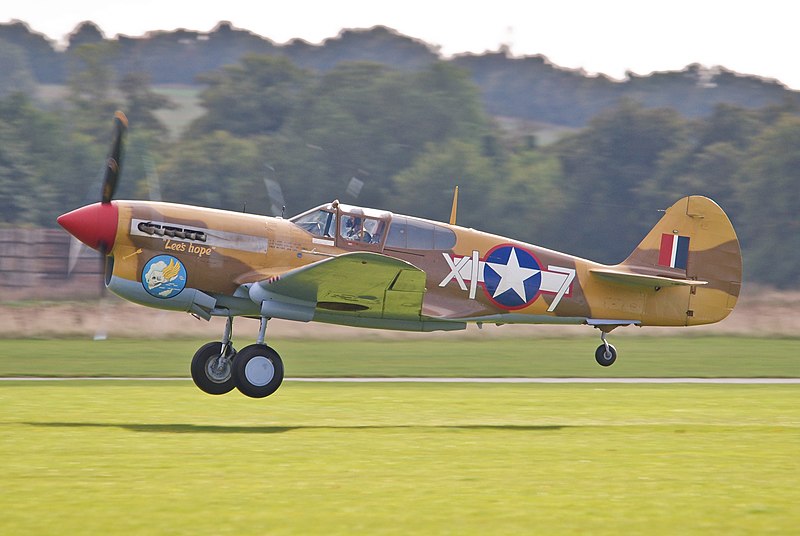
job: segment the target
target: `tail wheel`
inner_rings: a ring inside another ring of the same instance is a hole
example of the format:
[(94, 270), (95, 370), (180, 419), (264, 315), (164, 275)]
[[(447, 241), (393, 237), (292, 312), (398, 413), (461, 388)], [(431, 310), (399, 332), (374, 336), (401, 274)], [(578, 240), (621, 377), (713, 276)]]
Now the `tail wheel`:
[(254, 398), (263, 398), (275, 392), (281, 384), (284, 376), (284, 370), (282, 360), (276, 351), (264, 344), (254, 344), (244, 348), (237, 354), (233, 364), (233, 376), (236, 387), (245, 395)]
[(595, 354), (595, 358), (598, 364), (602, 366), (607, 367), (613, 364), (617, 357), (617, 353), (616, 349), (613, 345), (609, 344), (606, 347), (606, 344), (601, 344), (596, 350)]
[(222, 351), (222, 342), (211, 342), (201, 347), (195, 354), (191, 363), (191, 373), (194, 383), (203, 391), (209, 394), (216, 395), (225, 394), (231, 391), (235, 386), (232, 372), (234, 357), (236, 353), (233, 347), (229, 346), (225, 356), (221, 355)]

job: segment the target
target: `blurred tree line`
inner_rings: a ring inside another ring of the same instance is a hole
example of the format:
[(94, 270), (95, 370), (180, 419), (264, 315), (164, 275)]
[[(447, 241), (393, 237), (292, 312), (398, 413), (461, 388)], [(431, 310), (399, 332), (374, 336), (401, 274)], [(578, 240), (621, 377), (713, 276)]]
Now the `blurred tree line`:
[(448, 218), (453, 186), (460, 185), (459, 223), (604, 262), (619, 262), (631, 251), (660, 216), (659, 212), (685, 194), (707, 194), (725, 207), (742, 240), (747, 280), (796, 288), (800, 271), (800, 115), (792, 102), (753, 109), (721, 104), (705, 117), (690, 120), (674, 109), (650, 107), (634, 99), (623, 99), (591, 119), (586, 127), (545, 146), (528, 136), (514, 137), (487, 113), (469, 73), (452, 62), (435, 61), (413, 71), (393, 69), (375, 62), (346, 62), (324, 71), (304, 69), (282, 56), (253, 54), (202, 76), (200, 99), (204, 112), (177, 140), (170, 140), (154, 112), (172, 104), (152, 89), (148, 73), (132, 72), (120, 76), (113, 67), (114, 45), (89, 41), (74, 50), (68, 75), (69, 101), (57, 109), (42, 109), (27, 92), (13, 91), (0, 100), (0, 225), (54, 226), (56, 215), (99, 198), (101, 173), (111, 131), (111, 116), (116, 107), (127, 111), (130, 127), (118, 198), (148, 198), (266, 214), (285, 204), (288, 216), (333, 199), (440, 220)]
[[(89, 21), (82, 22), (68, 35), (63, 50), (19, 20), (0, 25), (0, 96), (33, 82), (41, 84), (64, 84), (69, 82), (84, 45), (107, 44), (116, 51), (105, 60), (118, 79), (133, 73), (146, 73), (154, 84), (196, 85), (199, 76), (238, 62), (247, 54), (257, 54), (286, 58), (298, 68), (325, 73), (343, 62), (375, 62), (400, 71), (415, 72), (443, 60), (436, 47), (380, 26), (365, 30), (346, 30), (316, 46), (297, 39), (281, 45), (224, 21), (208, 32), (184, 30), (150, 32), (141, 37), (119, 36), (109, 40), (97, 25)], [(496, 52), (460, 55), (446, 61), (463, 69), (478, 87), (483, 105), (490, 115), (521, 118), (560, 125), (579, 127), (623, 98), (630, 98), (650, 108), (669, 107), (688, 117), (706, 117), (718, 103), (726, 103), (755, 108), (786, 101), (800, 104), (800, 95), (776, 81), (735, 73), (719, 67), (704, 67), (694, 63), (679, 71), (653, 73), (644, 77), (629, 72), (623, 81), (615, 81), (603, 75), (589, 76), (583, 71), (560, 68), (541, 56), (513, 57), (505, 47)]]

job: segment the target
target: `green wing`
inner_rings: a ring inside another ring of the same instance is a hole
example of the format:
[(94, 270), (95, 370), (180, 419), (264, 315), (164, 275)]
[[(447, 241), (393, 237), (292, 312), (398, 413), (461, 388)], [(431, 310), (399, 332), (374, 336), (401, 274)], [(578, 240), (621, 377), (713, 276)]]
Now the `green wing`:
[(365, 252), (354, 252), (322, 260), (257, 283), (268, 293), (304, 303), (313, 303), (317, 309), (351, 315), (377, 318), (419, 320), (425, 291), (426, 273), (408, 262), (381, 254)]

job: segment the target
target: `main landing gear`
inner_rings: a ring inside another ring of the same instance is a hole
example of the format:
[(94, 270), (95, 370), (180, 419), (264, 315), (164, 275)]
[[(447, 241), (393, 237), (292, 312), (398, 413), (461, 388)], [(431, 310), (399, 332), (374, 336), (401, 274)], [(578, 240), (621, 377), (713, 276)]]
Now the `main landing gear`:
[(607, 332), (605, 331), (601, 331), (601, 340), (604, 343), (597, 347), (595, 354), (595, 358), (598, 364), (602, 366), (607, 367), (613, 364), (617, 357), (617, 352), (614, 346), (607, 342), (606, 338)]
[(221, 342), (211, 342), (201, 347), (194, 355), (191, 365), (191, 373), (195, 384), (204, 392), (215, 395), (225, 394), (236, 388), (242, 393), (253, 398), (263, 398), (275, 392), (281, 384), (284, 376), (284, 370), (281, 358), (275, 350), (264, 344), (267, 319), (262, 316), (257, 343), (247, 346), (237, 352), (231, 343), (233, 317), (228, 317)]

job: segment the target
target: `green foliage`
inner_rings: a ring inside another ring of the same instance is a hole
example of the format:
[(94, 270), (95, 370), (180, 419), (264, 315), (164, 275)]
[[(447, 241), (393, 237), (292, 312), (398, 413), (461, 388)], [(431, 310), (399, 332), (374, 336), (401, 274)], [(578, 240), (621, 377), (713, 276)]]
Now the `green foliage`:
[(755, 138), (738, 178), (738, 193), (742, 208), (741, 215), (746, 224), (742, 232), (743, 243), (747, 246), (744, 250), (746, 273), (749, 278), (780, 286), (795, 286), (800, 280), (800, 118), (795, 115), (784, 115)]
[(458, 225), (480, 227), (485, 220), (485, 213), (477, 209), (484, 201), (486, 191), (495, 180), (497, 173), (491, 159), (483, 155), (480, 146), (474, 142), (459, 140), (452, 140), (445, 143), (428, 145), (425, 152), (416, 159), (414, 165), (394, 177), (397, 211), (437, 220), (445, 220), (449, 217), (454, 187), (459, 186), (459, 210)]
[(257, 142), (247, 139), (237, 138), (226, 132), (217, 130), (199, 138), (193, 138), (182, 142), (170, 159), (166, 161), (160, 170), (162, 193), (165, 199), (184, 203), (238, 211), (243, 209), (245, 203), (248, 203), (251, 211), (259, 211), (266, 207), (266, 194), (263, 184), (260, 153)]
[(523, 150), (510, 156), (504, 178), (499, 172), (495, 183), (487, 185), (489, 221), (478, 211), (481, 227), (494, 232), (554, 249), (563, 248), (562, 242), (565, 231), (553, 223), (563, 221), (564, 209), (568, 202), (568, 193), (564, 187), (564, 174), (561, 161), (555, 154), (534, 150)]
[(299, 93), (309, 76), (285, 58), (252, 54), (243, 56), (238, 64), (226, 66), (220, 70), (200, 77), (200, 81), (208, 86), (200, 95), (201, 103), (206, 109), (206, 114), (197, 121), (191, 130), (195, 134), (210, 130), (225, 130), (238, 136), (262, 135), (278, 131), (297, 105)]
[(108, 137), (108, 122), (119, 105), (112, 93), (114, 85), (115, 73), (111, 65), (111, 61), (118, 51), (114, 43), (84, 43), (71, 51), (70, 75), (68, 80), (69, 92), (69, 101), (71, 105), (71, 120), (74, 128), (80, 132), (90, 135), (100, 142)]
[[(203, 77), (202, 116), (177, 140), (169, 142), (155, 112), (169, 108), (171, 102), (152, 89), (146, 74), (132, 71), (119, 80), (111, 67), (119, 52), (88, 28), (70, 49), (71, 69), (67, 106), (45, 111), (27, 95), (17, 93), (0, 100), (0, 221), (7, 225), (53, 225), (58, 214), (97, 199), (104, 155), (108, 148), (113, 110), (121, 106), (131, 120), (119, 197), (153, 198), (237, 210), (270, 214), (270, 205), (285, 203), (289, 215), (333, 199), (446, 221), (455, 184), (461, 186), (458, 223), (604, 262), (618, 262), (626, 257), (660, 215), (656, 212), (686, 194), (709, 195), (725, 208), (739, 233), (744, 253), (747, 280), (794, 287), (800, 279), (797, 208), (800, 204), (798, 109), (791, 101), (754, 110), (719, 104), (707, 118), (688, 120), (669, 108), (652, 109), (634, 100), (624, 100), (593, 118), (585, 129), (564, 135), (558, 142), (536, 148), (527, 132), (511, 133), (489, 120), (469, 73), (452, 62), (430, 62), (416, 72), (398, 72), (378, 63), (342, 63), (322, 73), (302, 70), (285, 58), (254, 54)], [(284, 200), (269, 199), (264, 179), (279, 183)], [(365, 183), (356, 198), (346, 190), (353, 178)], [(661, 81), (681, 89), (679, 77), (664, 77)], [(650, 80), (635, 81), (644, 96)], [(182, 129), (170, 124), (173, 137)]]
[(15, 137), (13, 130), (7, 126), (0, 124), (0, 204), (3, 208), (0, 212), (0, 223), (15, 223), (20, 224), (33, 223), (30, 219), (36, 215), (34, 208), (40, 194), (35, 175), (32, 171), (28, 153), (24, 150), (24, 146)]
[(92, 139), (79, 133), (66, 131), (66, 123), (59, 116), (37, 109), (26, 95), (17, 94), (0, 101), (0, 132), (6, 141), (0, 145), (2, 165), (0, 188), (0, 203), (3, 221), (16, 224), (23, 223), (51, 226), (58, 215), (87, 201), (84, 195), (98, 171), (102, 169), (102, 152), (98, 152)]
[[(656, 174), (662, 157), (676, 146), (684, 136), (685, 122), (675, 111), (663, 109), (646, 109), (633, 101), (625, 101), (616, 109), (603, 113), (593, 120), (588, 128), (558, 144), (553, 150), (561, 161), (564, 173), (564, 187), (568, 199), (560, 225), (567, 230), (577, 214), (581, 214), (581, 227), (590, 228), (590, 232), (579, 233), (571, 232), (567, 237), (567, 251), (604, 262), (614, 263), (622, 261), (639, 242), (656, 220), (655, 208), (664, 208), (653, 204), (644, 186), (649, 178)], [(656, 203), (668, 204), (675, 200), (656, 199)]]
[[(23, 49), (37, 82), (51, 84), (65, 83), (67, 67), (76, 48), (86, 44), (117, 43), (120, 52), (111, 62), (118, 76), (144, 70), (156, 84), (196, 85), (198, 77), (239, 61), (245, 54), (263, 54), (286, 58), (298, 67), (324, 73), (343, 63), (361, 61), (378, 62), (390, 68), (407, 72), (418, 71), (442, 59), (439, 47), (380, 26), (362, 30), (346, 30), (316, 46), (297, 38), (281, 45), (244, 29), (235, 28), (228, 22), (221, 22), (208, 33), (179, 29), (172, 31), (152, 31), (141, 37), (117, 36), (108, 39), (93, 22), (83, 21), (69, 36), (67, 50), (56, 50), (56, 44), (19, 21), (0, 23), (0, 38)], [(641, 76), (628, 72), (623, 81), (614, 81), (603, 75), (589, 75), (579, 70), (561, 68), (540, 55), (520, 57), (510, 56), (506, 47), (479, 55), (465, 54), (448, 59), (447, 63), (465, 69), (479, 89), (483, 105), (492, 115), (547, 122), (564, 126), (581, 127), (599, 113), (612, 107), (622, 98), (632, 99), (654, 108), (669, 107), (688, 117), (699, 118), (709, 115), (717, 104), (724, 103), (749, 108), (758, 108), (784, 101), (800, 104), (800, 94), (777, 81), (734, 72), (721, 68), (691, 64), (682, 69)]]
[(0, 39), (5, 42), (0, 49), (0, 56), (7, 45), (15, 46), (22, 50), (36, 82), (46, 84), (56, 84), (64, 82), (64, 53), (55, 50), (53, 42), (48, 39), (42, 34), (34, 32), (26, 23), (18, 20), (13, 20), (6, 24), (0, 24)]
[(488, 127), (473, 88), (462, 71), (443, 64), (436, 64), (414, 75), (391, 71), (380, 65), (369, 63), (354, 63), (338, 66), (308, 86), (297, 109), (280, 133), (265, 145), (264, 158), (276, 171), (275, 178), (282, 184), (290, 212), (299, 212), (311, 205), (342, 197), (348, 183), (353, 177), (366, 183), (357, 202), (370, 206), (387, 206), (393, 194), (392, 177), (410, 167), (431, 143), (444, 143), (452, 139), (477, 140)]
[(35, 87), (34, 79), (24, 49), (0, 39), (0, 78), (0, 98), (13, 93), (24, 93), (29, 94), (33, 92)]
[(137, 130), (141, 129), (154, 131), (160, 134), (166, 134), (167, 128), (156, 116), (155, 112), (164, 109), (172, 109), (176, 106), (170, 98), (154, 91), (151, 86), (149, 74), (141, 72), (133, 72), (121, 77), (118, 86), (123, 95), (126, 103), (126, 114), (128, 119)]

